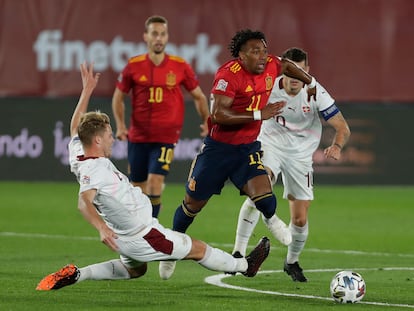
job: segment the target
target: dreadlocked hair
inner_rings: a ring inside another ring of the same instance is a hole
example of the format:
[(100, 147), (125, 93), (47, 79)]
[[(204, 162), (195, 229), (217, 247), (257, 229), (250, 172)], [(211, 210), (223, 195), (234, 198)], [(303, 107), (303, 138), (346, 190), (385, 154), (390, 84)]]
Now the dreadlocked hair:
[(232, 39), (228, 47), (230, 51), (232, 56), (235, 58), (239, 57), (239, 53), (243, 46), (248, 40), (255, 39), (263, 40), (266, 44), (266, 41), (264, 33), (260, 31), (253, 31), (249, 29), (245, 29), (237, 32)]

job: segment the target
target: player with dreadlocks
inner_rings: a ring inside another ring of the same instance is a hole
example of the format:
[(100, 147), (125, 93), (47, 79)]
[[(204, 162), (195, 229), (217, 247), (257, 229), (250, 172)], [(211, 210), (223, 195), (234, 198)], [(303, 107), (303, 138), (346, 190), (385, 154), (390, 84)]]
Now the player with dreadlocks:
[[(173, 222), (173, 229), (180, 232), (185, 232), (196, 216), (206, 204), (212, 195), (220, 193), (228, 178), (239, 189), (241, 194), (246, 195), (254, 202), (258, 210), (262, 213), (265, 223), (276, 239), (285, 245), (290, 244), (292, 239), (291, 234), (285, 223), (276, 216), (276, 198), (272, 191), (272, 186), (261, 160), (261, 144), (257, 139), (262, 121), (276, 116), (281, 113), (284, 106), (283, 102), (267, 105), (270, 93), (277, 77), (282, 74), (300, 80), (308, 85), (308, 95), (313, 96), (316, 92), (315, 87), (316, 83), (315, 79), (291, 61), (268, 54), (265, 36), (262, 32), (248, 29), (237, 32), (230, 42), (229, 47), (231, 54), (234, 58), (220, 67), (216, 73), (211, 93), (211, 115), (209, 119), (209, 132), (199, 153), (194, 160), (189, 173), (184, 200), (176, 210)], [(160, 262), (159, 272), (163, 279), (169, 278), (175, 270), (175, 261)]]

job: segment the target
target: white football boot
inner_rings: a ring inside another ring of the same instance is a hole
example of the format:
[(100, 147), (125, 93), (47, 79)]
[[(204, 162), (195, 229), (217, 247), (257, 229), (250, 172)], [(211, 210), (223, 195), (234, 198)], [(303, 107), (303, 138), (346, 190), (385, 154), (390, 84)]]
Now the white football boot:
[(283, 245), (289, 245), (292, 241), (292, 235), (290, 230), (288, 226), (280, 219), (275, 215), (277, 214), (274, 215), (270, 218), (265, 218), (262, 213), (262, 218), (264, 222), (270, 231), (276, 239), (280, 241)]
[(176, 265), (176, 261), (160, 261), (159, 264), (159, 274), (162, 280), (168, 280), (173, 274), (175, 270)]

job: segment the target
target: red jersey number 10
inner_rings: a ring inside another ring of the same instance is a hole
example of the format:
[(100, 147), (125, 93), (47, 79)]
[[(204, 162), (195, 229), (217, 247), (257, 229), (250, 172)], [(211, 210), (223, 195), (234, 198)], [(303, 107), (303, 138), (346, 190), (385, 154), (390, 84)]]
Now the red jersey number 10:
[(162, 87), (150, 87), (149, 89), (150, 95), (149, 93), (149, 98), (148, 102), (151, 103), (161, 103), (163, 100), (163, 91)]

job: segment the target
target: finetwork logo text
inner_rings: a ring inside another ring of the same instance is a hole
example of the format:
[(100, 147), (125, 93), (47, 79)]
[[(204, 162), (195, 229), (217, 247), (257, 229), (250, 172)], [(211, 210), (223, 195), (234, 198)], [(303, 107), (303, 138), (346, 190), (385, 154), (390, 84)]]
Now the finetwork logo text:
[[(37, 67), (39, 71), (68, 71), (77, 70), (83, 61), (94, 61), (94, 66), (97, 71), (104, 71), (110, 69), (116, 72), (120, 72), (123, 68), (130, 57), (147, 52), (147, 47), (145, 43), (128, 42), (123, 40), (122, 36), (116, 36), (110, 43), (100, 40), (93, 41), (88, 44), (81, 40), (75, 40), (71, 41), (62, 39), (62, 30), (45, 30), (41, 31), (33, 45), (33, 49), (36, 54), (37, 60)], [(209, 35), (204, 33), (200, 33), (196, 36), (195, 44), (188, 44), (176, 45), (172, 43), (167, 44), (166, 53), (182, 56), (186, 61), (194, 66), (194, 70), (199, 74), (214, 74), (219, 66), (218, 56), (222, 48), (219, 44), (209, 44)]]

